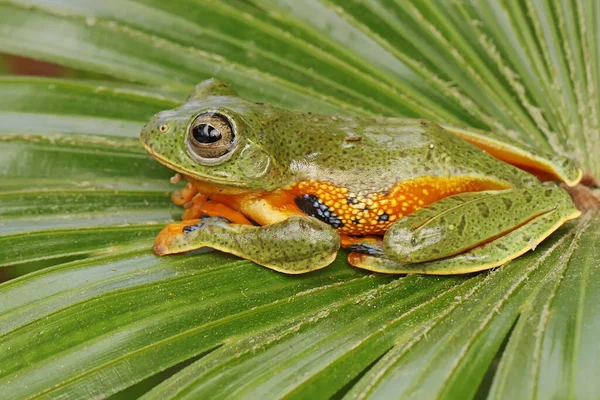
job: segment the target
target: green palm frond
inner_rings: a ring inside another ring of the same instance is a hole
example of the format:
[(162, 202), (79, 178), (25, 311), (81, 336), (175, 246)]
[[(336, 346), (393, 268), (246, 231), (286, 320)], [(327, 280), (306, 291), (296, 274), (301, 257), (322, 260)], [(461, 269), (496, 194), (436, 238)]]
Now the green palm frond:
[(244, 96), (286, 107), (330, 113), (401, 116), (487, 130), (576, 160), (589, 174), (600, 177), (600, 62), (600, 3), (593, 0), (452, 1), (346, 0), (0, 0), (0, 52), (41, 59), (107, 77), (104, 81), (11, 77), (0, 77), (0, 276), (7, 281), (0, 285), (0, 398), (88, 398), (109, 396), (157, 398), (329, 398), (595, 398), (600, 388), (599, 305), (600, 214), (592, 209), (559, 230), (534, 251), (494, 271), (455, 277), (387, 276), (363, 272), (348, 266), (343, 251), (331, 267), (303, 276), (286, 276), (220, 252), (158, 258), (150, 252), (153, 237), (167, 222), (178, 219), (181, 211), (169, 201), (171, 172), (150, 159), (138, 143), (138, 130), (156, 112), (179, 104), (193, 85), (211, 76), (231, 82)]

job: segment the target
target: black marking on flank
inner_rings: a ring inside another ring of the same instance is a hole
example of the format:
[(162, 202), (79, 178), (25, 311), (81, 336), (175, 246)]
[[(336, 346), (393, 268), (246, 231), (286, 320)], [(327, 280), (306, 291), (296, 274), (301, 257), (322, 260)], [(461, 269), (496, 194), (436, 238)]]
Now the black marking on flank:
[(544, 191), (544, 193), (546, 197), (550, 197), (552, 195), (553, 191), (552, 189), (548, 189)]
[(524, 194), (524, 196), (526, 203), (530, 203), (531, 202), (533, 198), (532, 194), (528, 191), (525, 191)]
[(360, 219), (358, 218), (354, 218), (352, 221), (353, 224), (359, 225), (360, 223)]
[(327, 223), (336, 229), (344, 226), (344, 224), (337, 215), (314, 194), (305, 194), (295, 198), (296, 205), (306, 214)]
[(346, 200), (348, 205), (354, 205), (358, 203), (358, 202), (357, 198), (353, 197), (348, 197)]
[(504, 198), (502, 200), (505, 206), (505, 210), (508, 211), (512, 208), (513, 203), (510, 199)]

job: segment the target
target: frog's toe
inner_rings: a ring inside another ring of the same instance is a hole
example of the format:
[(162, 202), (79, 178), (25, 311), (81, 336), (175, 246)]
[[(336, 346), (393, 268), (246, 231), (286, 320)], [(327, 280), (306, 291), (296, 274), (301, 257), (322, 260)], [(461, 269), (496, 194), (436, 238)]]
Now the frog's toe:
[(206, 246), (203, 242), (195, 241), (189, 233), (203, 229), (210, 226), (229, 224), (227, 219), (220, 217), (209, 217), (200, 219), (188, 220), (170, 224), (164, 227), (154, 240), (153, 251), (157, 256), (161, 256), (180, 253), (197, 249)]
[(173, 203), (180, 206), (185, 204), (192, 200), (195, 195), (197, 194), (198, 190), (192, 183), (188, 182), (184, 188), (174, 191), (171, 195), (171, 199)]
[(401, 264), (391, 260), (389, 258), (382, 256), (373, 256), (366, 253), (352, 252), (347, 256), (348, 263), (354, 267), (374, 272), (393, 274), (401, 274), (410, 273), (403, 270), (403, 268), (408, 264)]
[(166, 255), (169, 254), (169, 250), (168, 246), (163, 243), (158, 243), (153, 246), (153, 251), (155, 255), (160, 256)]

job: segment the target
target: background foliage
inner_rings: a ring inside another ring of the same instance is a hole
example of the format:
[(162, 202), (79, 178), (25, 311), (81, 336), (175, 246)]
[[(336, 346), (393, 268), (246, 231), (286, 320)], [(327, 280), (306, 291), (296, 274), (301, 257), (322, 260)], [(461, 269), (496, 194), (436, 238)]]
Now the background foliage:
[(452, 1), (232, 0), (0, 0), (0, 51), (49, 61), (89, 73), (87, 80), (1, 77), (0, 87), (0, 272), (7, 282), (0, 285), (0, 398), (176, 397), (403, 398), (594, 398), (600, 390), (600, 309), (599, 216), (593, 209), (564, 227), (532, 252), (494, 271), (458, 277), (393, 277), (361, 272), (346, 265), (344, 252), (330, 268), (304, 276), (285, 276), (219, 252), (159, 258), (150, 253), (152, 238), (165, 223), (180, 216), (168, 198), (171, 173), (149, 158), (138, 145), (137, 132), (154, 112), (178, 105), (192, 85), (212, 76), (231, 82), (245, 96), (291, 108), (332, 113), (406, 116), (492, 130), (549, 151), (573, 157), (591, 174), (599, 175), (600, 3), (593, 0)]

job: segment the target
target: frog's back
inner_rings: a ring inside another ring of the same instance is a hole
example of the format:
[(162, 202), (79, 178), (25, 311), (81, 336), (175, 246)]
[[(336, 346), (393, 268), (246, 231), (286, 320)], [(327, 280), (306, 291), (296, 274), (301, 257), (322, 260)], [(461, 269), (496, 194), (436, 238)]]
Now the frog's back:
[(304, 212), (329, 223), (343, 233), (355, 235), (382, 233), (397, 219), (439, 199), (458, 193), (526, 186), (537, 182), (534, 177), (510, 165), (495, 159), (476, 147), (428, 121), (385, 118), (344, 118), (324, 116), (309, 116), (310, 123), (303, 127), (298, 127), (292, 141), (292, 150), (285, 150), (290, 159), (290, 168), (296, 171), (297, 180), (289, 189), (294, 193), (298, 207)]
[(279, 159), (288, 164), (300, 179), (320, 180), (361, 192), (389, 190), (398, 183), (425, 177), (445, 178), (463, 176), (497, 181), (507, 186), (526, 186), (536, 181), (532, 176), (510, 165), (496, 159), (430, 121), (389, 118), (344, 118), (318, 115), (309, 117), (306, 122), (286, 131), (272, 151), (281, 153)]

